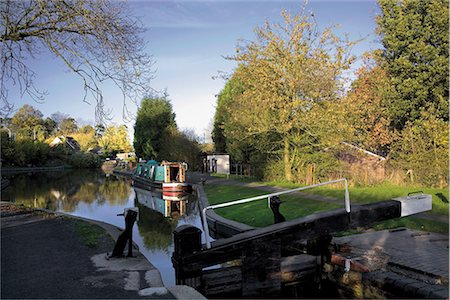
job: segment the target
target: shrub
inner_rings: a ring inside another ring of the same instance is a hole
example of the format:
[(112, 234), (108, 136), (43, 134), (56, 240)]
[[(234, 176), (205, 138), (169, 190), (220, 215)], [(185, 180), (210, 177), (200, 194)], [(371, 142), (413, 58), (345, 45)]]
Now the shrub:
[(95, 154), (78, 152), (71, 155), (67, 157), (67, 162), (71, 165), (76, 168), (99, 168), (102, 164), (101, 158)]

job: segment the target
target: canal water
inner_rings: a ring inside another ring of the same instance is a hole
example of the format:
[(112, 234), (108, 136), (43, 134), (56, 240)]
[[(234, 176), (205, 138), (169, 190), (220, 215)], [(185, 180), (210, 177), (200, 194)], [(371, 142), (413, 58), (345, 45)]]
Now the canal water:
[(133, 229), (133, 240), (139, 247), (141, 253), (160, 271), (165, 285), (170, 286), (175, 285), (175, 277), (171, 259), (173, 248), (173, 232), (175, 228), (184, 224), (191, 224), (201, 229), (200, 211), (195, 197), (189, 194), (179, 195), (170, 195), (133, 188), (130, 180), (106, 174), (99, 170), (73, 170), (69, 171), (45, 172), (11, 175), (6, 177), (11, 180), (11, 185), (1, 193), (1, 200), (15, 202), (29, 207), (42, 208), (104, 222), (124, 228), (124, 217), (116, 215), (123, 212), (125, 208), (139, 207), (139, 219)]

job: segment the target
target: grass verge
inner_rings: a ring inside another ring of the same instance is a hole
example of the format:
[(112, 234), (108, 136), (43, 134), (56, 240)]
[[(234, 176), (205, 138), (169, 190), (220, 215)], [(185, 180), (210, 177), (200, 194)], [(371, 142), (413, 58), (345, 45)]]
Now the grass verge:
[[(367, 187), (355, 187), (350, 189), (350, 196), (351, 202), (361, 204), (388, 200), (396, 197), (405, 196), (409, 193), (420, 190), (433, 196), (433, 209), (430, 213), (431, 216), (435, 215), (448, 216), (449, 203), (444, 200), (448, 199), (448, 190), (444, 189), (430, 188), (400, 187), (385, 185), (381, 186)], [(267, 206), (267, 201), (262, 200), (219, 209), (215, 211), (224, 217), (256, 227), (261, 227), (273, 224), (273, 216), (271, 211)], [(304, 216), (318, 212), (331, 210), (344, 206), (331, 203), (307, 199), (292, 195), (284, 195), (281, 197), (283, 202), (280, 208), (280, 212), (289, 220)], [(205, 185), (205, 191), (211, 205), (261, 195), (269, 193), (253, 188), (241, 186), (221, 185)], [(399, 218), (377, 223), (371, 227), (377, 230), (381, 230), (402, 227), (440, 233), (449, 233), (449, 228), (448, 223), (441, 222), (437, 220), (431, 220), (410, 216), (411, 217)], [(311, 193), (340, 199), (344, 199), (344, 188), (317, 188), (309, 191)], [(366, 229), (358, 229), (342, 233), (345, 234), (356, 233), (364, 231)], [(277, 184), (277, 186), (293, 188), (300, 186), (290, 184), (286, 186), (282, 184)]]
[(102, 238), (106, 236), (106, 234), (104, 230), (98, 226), (84, 221), (77, 220), (73, 220), (73, 221), (75, 225), (75, 230), (77, 233), (81, 238), (86, 246), (90, 248), (97, 248)]
[[(218, 209), (214, 211), (226, 218), (257, 227), (262, 227), (270, 225), (274, 223), (272, 211), (267, 206), (267, 200), (263, 199), (256, 201)], [(318, 212), (335, 209), (344, 206), (331, 203), (322, 202), (303, 198), (291, 195), (287, 195), (282, 197), (282, 203), (279, 211), (289, 220), (304, 216)], [(239, 186), (219, 185), (206, 185), (205, 190), (208, 200), (211, 205), (227, 202), (235, 200), (267, 194), (267, 192), (252, 188)]]

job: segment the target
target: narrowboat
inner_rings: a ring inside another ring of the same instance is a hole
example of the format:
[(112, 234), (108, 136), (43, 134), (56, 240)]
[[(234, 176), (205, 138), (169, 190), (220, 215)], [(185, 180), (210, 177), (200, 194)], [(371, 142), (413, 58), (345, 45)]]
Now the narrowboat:
[(193, 204), (189, 199), (190, 194), (182, 192), (170, 192), (171, 196), (167, 196), (167, 192), (157, 191), (149, 191), (145, 190), (135, 187), (134, 189), (137, 197), (138, 203), (147, 207), (161, 214), (165, 217), (173, 217), (171, 218), (181, 217), (191, 213)]
[(149, 190), (156, 189), (160, 189), (166, 192), (191, 192), (191, 186), (186, 181), (187, 164), (185, 163), (163, 161), (160, 164), (153, 160), (151, 160), (145, 163), (139, 163), (133, 175), (133, 184), (134, 186)]

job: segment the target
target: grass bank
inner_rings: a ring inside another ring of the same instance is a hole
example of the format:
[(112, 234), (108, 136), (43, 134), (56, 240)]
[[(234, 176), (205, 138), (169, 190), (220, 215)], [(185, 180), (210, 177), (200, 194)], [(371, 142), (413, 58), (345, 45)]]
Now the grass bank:
[(74, 219), (69, 219), (72, 223), (74, 227), (76, 232), (81, 238), (83, 242), (87, 247), (92, 248), (97, 248), (101, 242), (101, 240), (106, 238), (110, 238), (108, 234), (105, 231), (105, 230), (98, 226), (85, 221), (78, 220)]
[[(397, 197), (406, 196), (411, 192), (420, 191), (432, 195), (433, 199), (433, 210), (429, 213), (430, 215), (449, 216), (448, 189), (405, 187), (398, 187), (390, 185), (381, 185), (370, 187), (354, 187), (349, 189), (351, 203), (358, 204), (362, 204), (387, 200)], [(343, 206), (344, 192), (343, 187), (339, 188), (322, 187), (306, 191), (309, 193), (341, 199), (342, 199), (342, 205), (303, 198), (295, 195), (283, 195), (281, 198), (283, 202), (280, 208), (280, 212), (289, 220), (308, 215), (313, 213), (335, 209)], [(256, 227), (261, 227), (273, 224), (273, 216), (271, 211), (267, 206), (267, 201), (263, 200), (253, 202), (219, 209), (215, 211), (224, 217)], [(268, 192), (249, 187), (233, 185), (205, 185), (205, 191), (211, 204), (217, 204), (227, 202), (244, 198), (267, 194)], [(390, 229), (400, 227), (443, 233), (448, 233), (449, 229), (448, 224), (437, 220), (427, 219), (411, 216), (412, 217), (399, 218), (374, 224), (372, 228), (377, 230)], [(264, 184), (269, 185), (290, 188), (300, 187), (300, 185), (270, 182)], [(348, 233), (359, 232), (365, 230), (361, 228)]]

